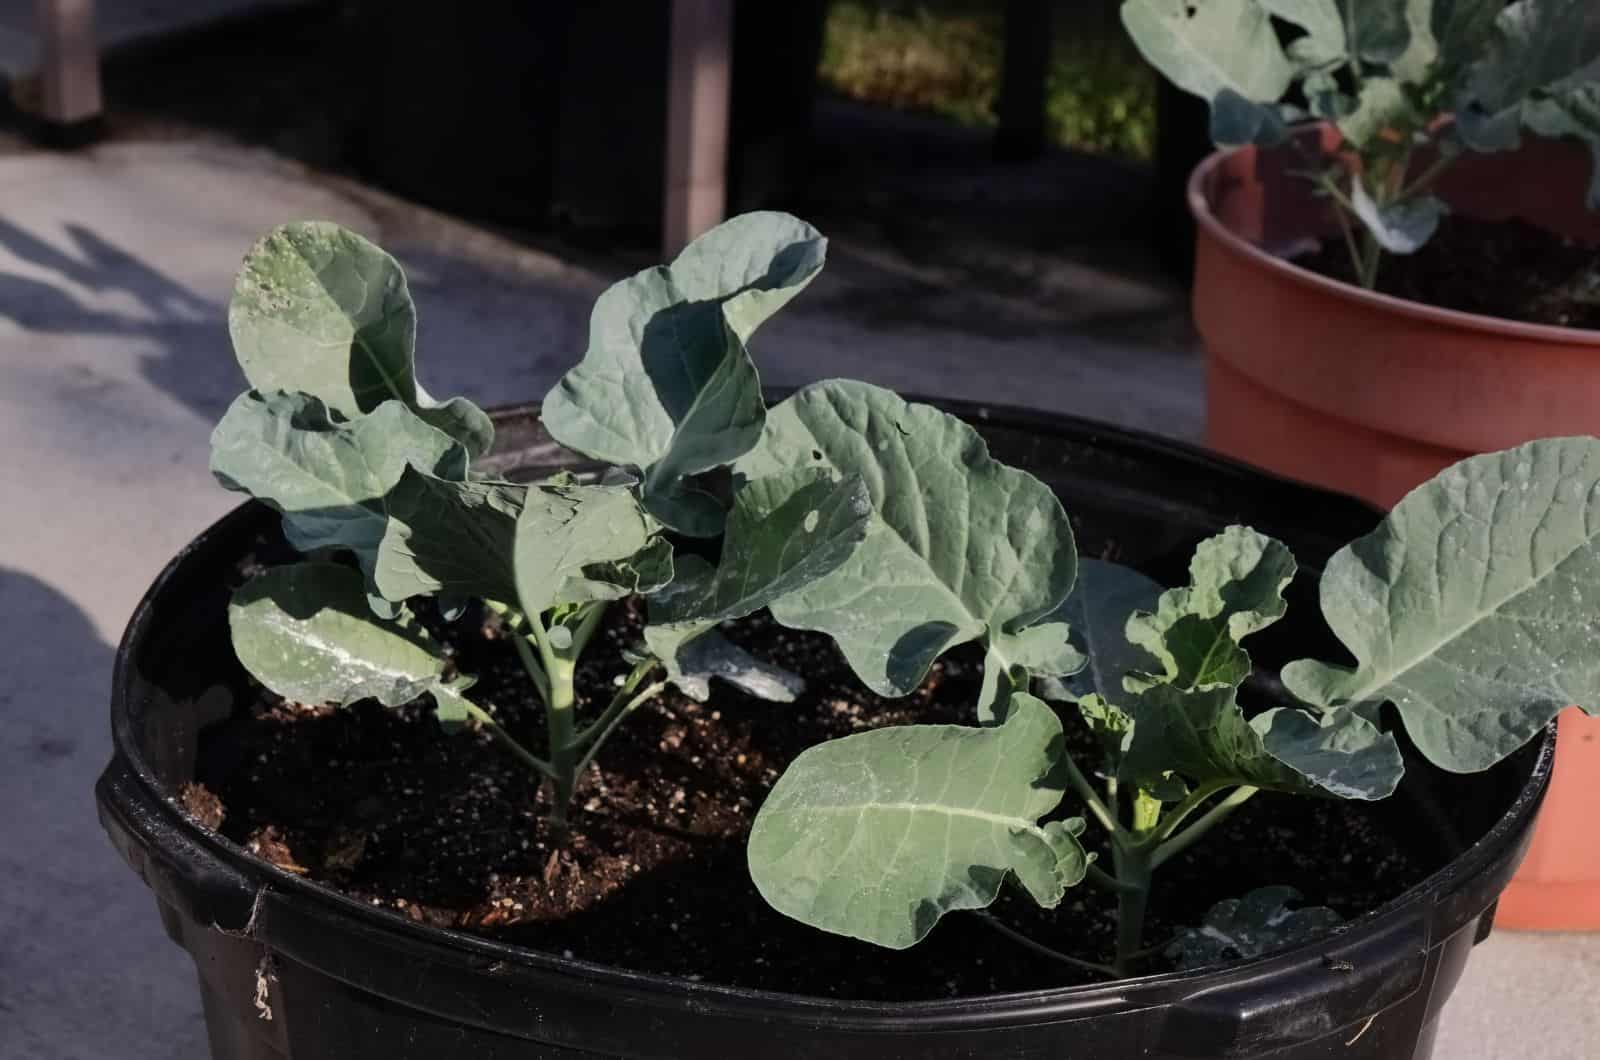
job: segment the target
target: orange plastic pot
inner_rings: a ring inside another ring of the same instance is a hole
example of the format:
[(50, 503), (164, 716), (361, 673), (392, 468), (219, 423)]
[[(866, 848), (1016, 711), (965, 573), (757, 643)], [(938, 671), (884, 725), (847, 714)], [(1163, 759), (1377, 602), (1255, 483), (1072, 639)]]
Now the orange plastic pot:
[[(1464, 456), (1547, 436), (1600, 433), (1600, 332), (1521, 323), (1438, 308), (1379, 294), (1321, 276), (1285, 260), (1296, 249), (1339, 234), (1337, 219), (1304, 181), (1288, 172), (1304, 164), (1297, 151), (1245, 148), (1215, 153), (1194, 170), (1187, 196), (1198, 226), (1194, 316), (1207, 353), (1207, 441), (1211, 448), (1278, 473), (1357, 495), (1387, 508), (1417, 484)], [(1516, 929), (1600, 930), (1600, 830), (1594, 826), (1593, 807), (1600, 806), (1600, 721), (1570, 710), (1562, 717), (1554, 778), (1529, 856), (1500, 904), (1499, 923)], [(1517, 217), (1600, 247), (1600, 215), (1584, 208), (1590, 158), (1576, 143), (1530, 140), (1520, 151), (1462, 159), (1439, 181), (1438, 192), (1455, 212), (1487, 219)], [(1330, 151), (1339, 138), (1326, 126), (1300, 133)]]

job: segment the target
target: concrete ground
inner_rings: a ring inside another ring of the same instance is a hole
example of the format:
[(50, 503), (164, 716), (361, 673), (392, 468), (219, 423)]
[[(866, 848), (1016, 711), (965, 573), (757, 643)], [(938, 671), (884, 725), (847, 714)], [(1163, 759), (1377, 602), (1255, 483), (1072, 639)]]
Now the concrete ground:
[[(150, 897), (106, 843), (95, 820), (90, 786), (110, 754), (105, 712), (113, 647), (136, 600), (163, 562), (238, 499), (215, 486), (206, 470), (209, 429), (242, 384), (229, 353), (222, 312), (241, 253), (261, 231), (290, 218), (332, 218), (378, 238), (407, 264), (420, 310), (420, 370), (430, 390), (493, 404), (536, 399), (581, 352), (591, 298), (638, 263), (595, 259), (578, 266), (257, 152), (210, 144), (117, 144), (74, 156), (26, 153), (0, 159), (0, 629), (0, 884), (0, 1059), (9, 1060), (204, 1058), (206, 1047), (191, 966), (161, 934)], [(909, 390), (1062, 410), (1191, 439), (1200, 431), (1203, 398), (1198, 360), (1186, 345), (1087, 334), (1075, 314), (994, 291), (970, 293), (884, 247), (836, 240), (829, 270), (798, 303), (757, 338), (756, 355), (768, 382), (791, 384), (842, 373)], [(1440, 1060), (1580, 1060), (1600, 1037), (1600, 1017), (1588, 1000), (1600, 985), (1600, 938), (1500, 935), (1480, 948), (1447, 1015), (1437, 1054)], [(1171, 293), (1122, 287), (1115, 297), (1170, 310)]]

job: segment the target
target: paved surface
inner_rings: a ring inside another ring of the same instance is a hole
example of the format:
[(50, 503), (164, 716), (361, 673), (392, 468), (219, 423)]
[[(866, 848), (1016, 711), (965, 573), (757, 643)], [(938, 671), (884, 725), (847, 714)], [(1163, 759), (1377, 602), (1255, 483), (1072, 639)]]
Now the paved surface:
[[(463, 393), (485, 404), (536, 399), (581, 350), (590, 300), (624, 265), (574, 266), (255, 153), (219, 147), (133, 144), (67, 157), (36, 153), (0, 159), (0, 629), (0, 903), (0, 1057), (4, 1060), (199, 1060), (206, 1049), (188, 958), (162, 937), (149, 896), (105, 843), (94, 817), (90, 786), (110, 753), (104, 715), (113, 643), (148, 580), (185, 541), (235, 503), (206, 473), (208, 432), (239, 386), (221, 317), (238, 258), (260, 232), (291, 217), (333, 218), (379, 237), (408, 264), (421, 313), (421, 374), (435, 394)], [(787, 384), (842, 373), (912, 390), (1059, 409), (1193, 438), (1200, 427), (1199, 365), (1186, 349), (1116, 345), (1084, 336), (1070, 315), (993, 294), (963, 295), (892, 253), (843, 241), (823, 279), (756, 341), (766, 379)], [(1443, 1060), (1579, 1060), (1599, 1031), (1600, 939), (1498, 936), (1479, 950), (1450, 1012), (1437, 1055)]]

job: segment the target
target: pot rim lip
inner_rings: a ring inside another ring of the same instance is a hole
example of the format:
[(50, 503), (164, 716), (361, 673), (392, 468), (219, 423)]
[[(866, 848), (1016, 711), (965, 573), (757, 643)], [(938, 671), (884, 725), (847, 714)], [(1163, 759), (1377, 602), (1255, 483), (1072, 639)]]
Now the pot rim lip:
[[(1188, 996), (1217, 980), (1258, 979), (1315, 960), (1339, 940), (1395, 922), (1427, 918), (1436, 905), (1435, 894), (1501, 852), (1542, 802), (1554, 762), (1556, 719), (1543, 727), (1537, 755), (1527, 778), (1497, 821), (1455, 858), (1388, 901), (1340, 924), (1337, 932), (1255, 958), (1106, 982), (964, 997), (899, 1002), (832, 998), (695, 981), (595, 962), (416, 922), (397, 912), (365, 903), (325, 884), (286, 871), (194, 821), (159, 780), (135, 741), (129, 707), (136, 645), (154, 624), (157, 604), (215, 534), (271, 514), (262, 503), (248, 499), (207, 526), (164, 566), (134, 609), (116, 650), (111, 701), (113, 750), (106, 777), (119, 770), (135, 782), (149, 809), (212, 859), (258, 879), (257, 899), (268, 890), (353, 922), (353, 930), (380, 935), (425, 950), (419, 957), (472, 965), (512, 965), (531, 978), (566, 981), (571, 987), (608, 989), (649, 1002), (687, 1005), (708, 1016), (792, 1021), (813, 1019), (825, 1012), (835, 1028), (868, 1032), (957, 1031), (1134, 1010)], [(910, 397), (1040, 431), (1048, 424), (1085, 429), (1146, 445), (1153, 442), (1223, 468), (1242, 469), (1269, 481), (1288, 481), (1185, 443), (1063, 414), (984, 403)], [(497, 422), (538, 408), (521, 404), (489, 410)], [(271, 937), (257, 937), (271, 948)]]
[[(1213, 211), (1208, 191), (1216, 173), (1229, 158), (1246, 151), (1259, 151), (1252, 145), (1214, 150), (1192, 170), (1186, 185), (1187, 206), (1197, 224), (1229, 251), (1252, 262), (1279, 277), (1338, 300), (1456, 330), (1496, 334), (1527, 341), (1570, 346), (1600, 346), (1600, 330), (1531, 323), (1440, 307), (1358, 287), (1323, 275), (1276, 256), (1232, 231)], [(1296, 129), (1291, 135), (1302, 136), (1319, 135), (1327, 125), (1318, 121)]]

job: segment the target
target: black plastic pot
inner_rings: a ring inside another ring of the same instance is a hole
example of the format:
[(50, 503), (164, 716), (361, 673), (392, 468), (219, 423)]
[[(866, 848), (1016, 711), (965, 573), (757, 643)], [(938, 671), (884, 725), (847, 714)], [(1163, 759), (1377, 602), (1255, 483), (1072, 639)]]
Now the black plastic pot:
[[(1393, 827), (1444, 852), (1445, 869), (1331, 937), (1266, 958), (1196, 973), (1168, 974), (1096, 986), (916, 1004), (855, 1003), (749, 991), (621, 971), (416, 924), (280, 870), (189, 821), (172, 795), (194, 772), (198, 733), (247, 691), (226, 639), (224, 575), (253, 542), (276, 533), (273, 515), (249, 503), (211, 527), (166, 568), (136, 611), (118, 653), (112, 703), (115, 755), (96, 788), (102, 821), (118, 849), (156, 894), (165, 927), (196, 963), (215, 1058), (308, 1060), (621, 1057), (994, 1058), (1425, 1058), (1431, 1054), (1436, 1022), (1473, 946), (1490, 928), (1495, 900), (1521, 858), (1550, 770), (1554, 728), (1491, 772), (1469, 777), (1449, 776), (1413, 760), (1399, 795), (1387, 802)], [(1271, 478), (1171, 443), (1060, 417), (949, 405), (980, 428), (998, 458), (1033, 472), (1062, 494), (1086, 554), (1112, 556), (1172, 582), (1180, 580), (1194, 542), (1230, 522), (1249, 523), (1288, 542), (1312, 573), (1335, 546), (1371, 528), (1377, 513), (1359, 502)], [(1253, 654), (1268, 666), (1307, 652), (1332, 652), (1313, 601), (1315, 577), (1296, 579), (1288, 618), (1253, 642)], [(548, 468), (565, 460), (526, 409), (501, 413), (500, 468)]]

